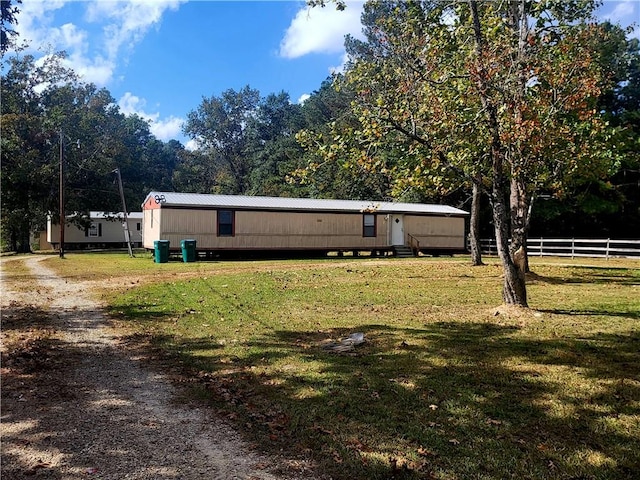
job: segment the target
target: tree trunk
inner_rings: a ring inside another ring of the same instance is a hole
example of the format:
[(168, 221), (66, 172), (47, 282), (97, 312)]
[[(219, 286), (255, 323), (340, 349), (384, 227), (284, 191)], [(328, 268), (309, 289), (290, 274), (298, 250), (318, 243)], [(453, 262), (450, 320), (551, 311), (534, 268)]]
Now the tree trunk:
[(12, 240), (15, 238), (15, 243), (11, 246), (15, 249), (16, 253), (32, 253), (30, 242), (30, 229), (29, 222), (28, 221), (24, 222), (20, 222), (19, 229), (16, 233), (16, 236)]
[(480, 230), (480, 209), (481, 191), (478, 183), (474, 182), (472, 189), (472, 199), (470, 223), (470, 231), (469, 235), (470, 239), (470, 249), (472, 266), (478, 266), (483, 265), (482, 259), (479, 228)]
[[(527, 243), (529, 205), (526, 186), (526, 179), (522, 173), (526, 160), (521, 146), (517, 141), (511, 148), (509, 158), (511, 162), (511, 180), (510, 197), (511, 219), (511, 239), (510, 252), (515, 264), (524, 274), (529, 270), (528, 264)], [(515, 100), (514, 109), (514, 118), (516, 125), (521, 126), (524, 121), (523, 106), (526, 102), (526, 88), (528, 76), (527, 47), (527, 39), (529, 35), (529, 30), (527, 16), (525, 12), (525, 1), (510, 3), (512, 29), (518, 32), (518, 45), (513, 64), (517, 70), (518, 79), (513, 96)]]
[(514, 177), (511, 181), (510, 198), (511, 222), (511, 238), (510, 253), (516, 264), (524, 273), (529, 272), (528, 261), (527, 246), (529, 206), (529, 199), (526, 192), (525, 181), (521, 178)]
[(499, 180), (494, 181), (493, 198), (493, 214), (498, 254), (502, 262), (504, 279), (503, 290), (503, 300), (506, 304), (513, 305), (528, 306), (527, 299), (525, 274), (523, 270), (519, 268), (509, 250), (509, 217), (506, 204), (506, 192), (504, 188), (505, 181), (501, 187)]
[(11, 227), (10, 234), (9, 251), (13, 252), (17, 252), (18, 246), (17, 248), (18, 242), (17, 235), (15, 229)]
[(487, 124), (491, 137), (490, 155), (491, 159), (492, 188), (491, 197), (498, 254), (502, 263), (504, 276), (503, 299), (505, 304), (527, 306), (526, 282), (524, 272), (516, 266), (509, 251), (509, 237), (510, 217), (507, 200), (509, 185), (505, 171), (505, 154), (500, 135), (500, 126), (498, 118), (498, 108), (489, 94), (491, 90), (488, 80), (490, 76), (483, 61), (484, 40), (481, 28), (477, 0), (469, 0), (475, 40), (476, 58), (476, 70), (474, 77), (480, 99), (485, 112)]
[(9, 226), (9, 240), (8, 247), (10, 251), (18, 253), (32, 253), (30, 242), (31, 241), (30, 234), (30, 222), (25, 218), (14, 224)]

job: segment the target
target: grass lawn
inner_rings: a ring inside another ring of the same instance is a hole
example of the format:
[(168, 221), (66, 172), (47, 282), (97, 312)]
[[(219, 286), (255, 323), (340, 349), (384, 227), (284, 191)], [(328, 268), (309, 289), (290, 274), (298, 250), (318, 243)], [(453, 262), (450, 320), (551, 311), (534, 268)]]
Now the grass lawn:
[[(149, 257), (130, 259), (123, 255), (84, 255), (45, 260), (67, 277), (97, 280), (108, 276), (121, 286), (103, 293), (112, 316), (137, 339), (146, 339), (191, 378), (194, 394), (215, 405), (261, 448), (314, 458), (319, 471), (338, 479), (426, 478), (435, 479), (631, 479), (640, 473), (640, 261), (532, 259), (528, 288), (531, 310), (497, 308), (501, 303), (501, 268), (494, 258), (484, 267), (470, 267), (466, 258), (402, 260), (394, 259), (337, 259), (317, 261), (213, 262), (154, 264)], [(324, 348), (326, 342), (357, 332), (364, 333), (365, 343), (342, 355)]]

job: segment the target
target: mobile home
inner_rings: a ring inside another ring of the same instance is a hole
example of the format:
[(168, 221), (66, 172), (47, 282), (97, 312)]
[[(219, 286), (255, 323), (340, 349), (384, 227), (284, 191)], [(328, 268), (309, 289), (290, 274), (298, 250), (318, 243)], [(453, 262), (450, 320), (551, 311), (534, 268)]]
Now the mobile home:
[[(122, 212), (116, 213), (91, 211), (89, 215), (89, 225), (84, 229), (73, 223), (75, 215), (67, 216), (67, 223), (65, 227), (65, 249), (111, 248), (122, 248), (127, 246), (124, 234), (124, 216)], [(142, 247), (142, 212), (127, 213), (128, 227), (132, 247)], [(54, 222), (50, 215), (47, 220), (47, 241), (54, 249), (58, 248), (60, 240), (60, 225)]]
[(353, 251), (379, 254), (396, 253), (410, 249), (415, 255), (419, 252), (432, 254), (465, 252), (465, 222), (468, 212), (445, 205), (314, 199), (263, 197), (160, 192), (150, 192), (143, 204), (143, 247), (152, 250), (157, 240), (168, 240), (172, 251), (180, 250), (181, 240), (195, 239), (198, 252), (219, 253), (230, 252), (301, 251), (322, 253)]

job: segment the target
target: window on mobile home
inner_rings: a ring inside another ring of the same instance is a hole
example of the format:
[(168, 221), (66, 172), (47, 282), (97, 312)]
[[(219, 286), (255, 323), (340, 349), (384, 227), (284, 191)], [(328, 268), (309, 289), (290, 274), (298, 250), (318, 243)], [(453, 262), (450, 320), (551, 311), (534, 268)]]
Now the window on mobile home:
[(101, 224), (92, 223), (88, 229), (88, 236), (91, 237), (97, 237), (101, 236)]
[(363, 214), (363, 237), (376, 237), (376, 216), (372, 214)]
[(231, 210), (219, 210), (217, 216), (217, 236), (234, 236), (234, 212)]

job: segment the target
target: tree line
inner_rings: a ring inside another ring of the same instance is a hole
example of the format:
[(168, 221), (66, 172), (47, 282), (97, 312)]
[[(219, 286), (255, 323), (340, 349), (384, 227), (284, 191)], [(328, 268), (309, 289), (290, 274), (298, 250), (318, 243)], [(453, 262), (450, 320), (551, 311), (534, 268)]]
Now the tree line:
[[(594, 20), (596, 2), (576, 0), (566, 2), (392, 1), (366, 1), (362, 18), (364, 41), (346, 37), (345, 45), (350, 59), (343, 73), (328, 77), (304, 103), (294, 105), (286, 92), (263, 94), (249, 86), (205, 98), (188, 116), (182, 130), (198, 147), (190, 151), (177, 141), (163, 142), (152, 136), (148, 122), (137, 116), (124, 116), (107, 90), (83, 83), (73, 72), (62, 67), (63, 51), (47, 57), (43, 63), (19, 53), (2, 60), (2, 239), (11, 250), (28, 251), (30, 232), (42, 227), (47, 214), (58, 215), (59, 159), (64, 158), (68, 212), (120, 211), (112, 170), (121, 169), (127, 205), (139, 205), (149, 190), (302, 197), (443, 202), (472, 211), (471, 236), (497, 236), (505, 272), (505, 301), (525, 305), (526, 238), (528, 234), (629, 237), (640, 232), (640, 49), (638, 40), (618, 26)], [(5, 26), (15, 23), (14, 12), (3, 0), (3, 53), (16, 34)], [(349, 8), (341, 2), (333, 2), (338, 9)], [(323, 7), (324, 1), (311, 1), (311, 5)], [(481, 263), (479, 252), (474, 252), (474, 262)]]
[(149, 123), (137, 115), (124, 115), (107, 89), (81, 82), (74, 72), (63, 67), (64, 52), (59, 52), (38, 63), (32, 55), (16, 55), (5, 59), (1, 85), (2, 105), (2, 239), (6, 250), (28, 253), (31, 233), (44, 229), (48, 214), (56, 221), (59, 217), (60, 164), (63, 168), (66, 213), (86, 213), (92, 210), (114, 212), (122, 209), (114, 172), (117, 167), (122, 175), (126, 204), (134, 210), (151, 190), (250, 195), (352, 198), (380, 197), (381, 190), (375, 191), (360, 186), (361, 180), (351, 182), (350, 175), (337, 165), (331, 167), (318, 182), (300, 182), (294, 174), (308, 164), (308, 154), (296, 139), (296, 133), (303, 128), (319, 128), (349, 108), (347, 95), (336, 93), (329, 79), (303, 105), (293, 104), (286, 92), (262, 96), (258, 91), (247, 86), (237, 91), (230, 89), (217, 96), (203, 98), (201, 105), (189, 114), (183, 128), (186, 135), (197, 141), (198, 149), (188, 150), (178, 141), (161, 142), (151, 133)]

